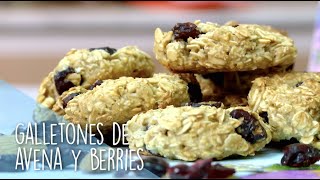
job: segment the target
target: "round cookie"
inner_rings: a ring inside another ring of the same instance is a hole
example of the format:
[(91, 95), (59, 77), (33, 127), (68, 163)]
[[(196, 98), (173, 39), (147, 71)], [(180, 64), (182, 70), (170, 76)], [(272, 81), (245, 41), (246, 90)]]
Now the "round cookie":
[(256, 151), (262, 149), (271, 139), (271, 133), (269, 127), (258, 114), (251, 112), (247, 107), (237, 107), (225, 109), (212, 106), (202, 105), (197, 107), (193, 106), (176, 107), (170, 106), (164, 109), (149, 110), (149, 111), (135, 115), (132, 119), (127, 122), (126, 131), (130, 149), (135, 150), (141, 149), (150, 154), (155, 155), (163, 156), (167, 158), (188, 161), (194, 161), (198, 159), (206, 159), (211, 158), (222, 159), (232, 155), (239, 155), (243, 156), (254, 155)]
[(118, 50), (108, 47), (84, 49), (71, 49), (48, 76), (44, 78), (40, 86), (37, 101), (46, 107), (51, 109), (55, 103), (57, 98), (65, 91), (66, 91), (72, 87), (81, 86), (87, 88), (98, 80), (112, 79), (116, 79), (123, 76), (142, 77), (151, 77), (154, 72), (154, 64), (150, 56), (145, 53), (134, 46), (127, 46)]
[(65, 114), (64, 118), (75, 124), (79, 124), (84, 127), (87, 124), (92, 124), (103, 123), (103, 127), (99, 128), (106, 133), (112, 129), (113, 121), (121, 124), (125, 123), (133, 117), (134, 115), (151, 109), (164, 108), (169, 105), (179, 106), (190, 101), (188, 84), (175, 75), (159, 74), (154, 74), (154, 76), (150, 78), (143, 78), (123, 77), (113, 80), (105, 80), (101, 85), (96, 87), (92, 90), (77, 96), (68, 102), (67, 106), (65, 109)]
[(290, 73), (285, 73), (268, 77), (264, 77), (258, 78), (253, 81), (253, 84), (248, 96), (248, 104), (252, 110), (258, 113), (263, 113), (267, 116), (268, 122), (272, 127), (273, 140), (278, 141), (288, 139), (295, 138), (302, 143), (311, 144), (320, 149), (320, 129), (319, 125), (320, 117), (320, 73), (306, 72), (292, 72)]
[(155, 29), (154, 51), (157, 60), (163, 65), (174, 72), (181, 73), (193, 73), (204, 74), (212, 72), (248, 71), (259, 69), (265, 69), (276, 66), (287, 66), (292, 65), (297, 54), (297, 50), (292, 39), (270, 28), (254, 24), (221, 25), (209, 22), (203, 23), (198, 20), (193, 23), (177, 23), (171, 31), (164, 32), (159, 28)]

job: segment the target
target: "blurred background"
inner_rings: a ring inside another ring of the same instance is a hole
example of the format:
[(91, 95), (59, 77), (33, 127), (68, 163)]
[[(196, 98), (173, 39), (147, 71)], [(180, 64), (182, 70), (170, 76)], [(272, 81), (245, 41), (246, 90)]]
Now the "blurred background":
[[(230, 20), (234, 20), (243, 23), (252, 23), (270, 25), (288, 32), (289, 36), (293, 38), (298, 49), (298, 56), (296, 61), (295, 70), (304, 71), (307, 67), (314, 27), (317, 2), (313, 1), (304, 2), (268, 1), (249, 2), (241, 1), (231, 2), (215, 1), (164, 1), (160, 2), (112, 1), (103, 2), (99, 1), (69, 1), (51, 2), (29, 1), (10, 2), (0, 1), (0, 79), (8, 82), (32, 97), (36, 97), (37, 91), (41, 81), (57, 64), (62, 57), (72, 48), (88, 48), (106, 46), (118, 48), (128, 45), (135, 45), (149, 54), (154, 58), (153, 51), (153, 37), (155, 28), (159, 27), (163, 30), (168, 31), (178, 22), (184, 22), (197, 20), (224, 23)], [(166, 71), (157, 63), (156, 73)]]

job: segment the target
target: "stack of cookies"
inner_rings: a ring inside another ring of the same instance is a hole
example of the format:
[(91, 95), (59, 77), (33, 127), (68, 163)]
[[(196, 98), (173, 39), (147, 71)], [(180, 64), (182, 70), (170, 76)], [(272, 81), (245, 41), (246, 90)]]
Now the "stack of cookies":
[[(155, 32), (154, 51), (158, 61), (172, 72), (181, 74), (188, 79), (193, 79), (189, 76), (195, 76), (202, 89), (203, 95), (203, 100), (215, 100), (228, 101), (228, 97), (234, 97), (235, 95), (240, 99), (246, 97), (251, 87), (251, 81), (260, 76), (265, 76), (292, 70), (296, 53), (296, 49), (294, 45), (293, 40), (270, 27), (250, 24), (238, 24), (235, 22), (229, 22), (222, 26), (212, 23), (202, 23), (198, 20), (193, 23), (177, 23), (170, 32), (162, 32), (158, 27)], [(237, 98), (232, 99), (237, 100)]]
[[(154, 66), (151, 57), (136, 47), (125, 47), (119, 50), (107, 47), (77, 50), (72, 50), (63, 58), (55, 69), (42, 82), (37, 101), (43, 106), (55, 112), (69, 122), (81, 125), (103, 123), (103, 132), (107, 135), (112, 131), (113, 122), (127, 124), (126, 131), (130, 149), (136, 150), (140, 148), (147, 154), (188, 161), (210, 158), (222, 159), (231, 155), (252, 156), (272, 140), (278, 141), (285, 139), (295, 138), (301, 142), (320, 148), (319, 120), (320, 116), (320, 99), (317, 95), (320, 90), (320, 74), (314, 73), (291, 72), (297, 53), (293, 40), (284, 33), (271, 27), (253, 24), (239, 24), (231, 21), (224, 25), (196, 21), (192, 23), (177, 23), (171, 31), (164, 32), (158, 28), (155, 30), (154, 51), (156, 59), (172, 73), (168, 74), (160, 73), (154, 75)], [(35, 112), (35, 121), (42, 121), (58, 117), (48, 116), (40, 106)]]

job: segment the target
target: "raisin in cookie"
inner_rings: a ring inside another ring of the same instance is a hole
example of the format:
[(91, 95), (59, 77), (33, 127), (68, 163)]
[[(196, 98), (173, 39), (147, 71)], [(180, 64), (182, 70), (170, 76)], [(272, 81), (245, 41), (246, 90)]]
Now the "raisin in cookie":
[(297, 54), (297, 50), (292, 39), (276, 31), (266, 27), (254, 24), (237, 24), (236, 26), (228, 25), (221, 25), (209, 22), (203, 23), (198, 20), (193, 23), (177, 23), (170, 32), (164, 32), (159, 28), (155, 29), (154, 51), (157, 60), (173, 72), (186, 73), (196, 73), (203, 74), (213, 72), (246, 71), (261, 69), (265, 69), (276, 66), (287, 66), (292, 65)]
[(194, 161), (198, 159), (203, 159), (212, 158), (221, 159), (233, 155), (239, 155), (243, 156), (254, 155), (256, 151), (262, 149), (271, 139), (271, 133), (269, 127), (258, 114), (252, 112), (245, 107), (237, 107), (225, 109), (216, 107), (211, 105), (203, 105), (199, 106), (189, 106), (177, 107), (169, 106), (164, 109), (150, 110), (144, 113), (137, 114), (130, 120), (127, 123), (126, 131), (130, 149), (135, 150), (141, 149), (150, 154), (162, 156), (172, 159), (177, 159), (187, 161)]
[(101, 85), (96, 87), (92, 90), (74, 97), (73, 99), (69, 101), (65, 110), (66, 115), (63, 117), (67, 120), (73, 123), (81, 125), (103, 123), (103, 128), (99, 128), (106, 133), (112, 129), (113, 121), (121, 124), (125, 123), (129, 120), (136, 114), (152, 109), (160, 108), (164, 108), (169, 105), (179, 106), (190, 101), (190, 98), (188, 92), (188, 84), (175, 75), (160, 74), (156, 74), (150, 78), (143, 78), (123, 77), (113, 80), (105, 80)]
[(115, 79), (123, 76), (142, 77), (151, 77), (154, 71), (154, 65), (151, 57), (134, 46), (128, 46), (117, 50), (109, 47), (85, 49), (78, 49), (80, 50), (73, 49), (69, 51), (63, 59), (59, 62), (57, 66), (42, 82), (39, 89), (39, 94), (37, 98), (37, 102), (50, 109), (52, 108), (56, 101), (57, 97), (72, 87), (81, 86), (88, 89), (92, 84), (98, 80), (111, 79)]
[(248, 96), (248, 104), (252, 110), (258, 113), (267, 115), (268, 123), (273, 127), (273, 140), (278, 141), (288, 139), (295, 138), (302, 143), (309, 144), (313, 144), (315, 147), (320, 148), (320, 129), (319, 125), (320, 117), (320, 73), (304, 72), (293, 72), (289, 73), (286, 73), (269, 77), (264, 77), (258, 78), (253, 81), (253, 85)]

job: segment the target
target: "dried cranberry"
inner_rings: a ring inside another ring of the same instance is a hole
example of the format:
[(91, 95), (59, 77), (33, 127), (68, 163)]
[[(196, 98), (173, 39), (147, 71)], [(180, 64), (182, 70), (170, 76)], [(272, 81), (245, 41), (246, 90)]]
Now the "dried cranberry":
[(231, 117), (237, 119), (241, 119), (239, 118), (244, 117), (245, 119), (249, 119), (251, 115), (250, 116), (249, 112), (246, 111), (241, 109), (236, 109), (232, 111), (231, 110), (230, 115)]
[(315, 163), (320, 160), (320, 151), (310, 145), (299, 143), (294, 143), (296, 144), (292, 144), (285, 147), (283, 151), (284, 153), (284, 155), (281, 160), (281, 164), (284, 165), (294, 167), (307, 167)]
[(170, 178), (179, 179), (187, 179), (187, 178), (189, 174), (189, 166), (184, 164), (181, 164), (168, 168), (168, 172), (167, 172)]
[(95, 81), (95, 83), (91, 85), (88, 89), (91, 90), (95, 87), (100, 85), (104, 82), (102, 80), (99, 80)]
[(198, 169), (194, 169), (190, 167), (189, 168), (189, 172), (187, 176), (184, 177), (187, 179), (203, 179), (206, 175), (206, 173), (205, 172)]
[(244, 139), (252, 144), (253, 144), (262, 139), (265, 139), (267, 135), (265, 130), (264, 129), (260, 124), (259, 121), (248, 112), (241, 109), (236, 109), (230, 112), (230, 114), (231, 118), (240, 119), (242, 116), (244, 119), (242, 123), (239, 127), (236, 128), (236, 132), (241, 135)]
[[(147, 158), (142, 158), (143, 162), (143, 168), (141, 171), (137, 170), (136, 173), (138, 176), (145, 177), (149, 175), (146, 175), (150, 172), (159, 177), (161, 177), (166, 174), (168, 167), (169, 169), (169, 165), (164, 159), (157, 157), (145, 157)], [(136, 160), (138, 161), (135, 161), (135, 164), (140, 166), (142, 165), (140, 160)], [(146, 170), (148, 171), (145, 171)]]
[(168, 174), (170, 178), (181, 179), (202, 179), (221, 178), (226, 178), (234, 174), (235, 170), (234, 169), (225, 167), (219, 164), (213, 165), (214, 166), (211, 165), (212, 161), (212, 159), (207, 159), (205, 160), (199, 160), (197, 161), (191, 166), (190, 167), (184, 164), (177, 165), (168, 169), (167, 174)]
[(294, 86), (298, 87), (302, 85), (304, 83), (300, 81), (301, 82), (299, 82)]
[(208, 172), (209, 171), (211, 167), (212, 159), (206, 159), (204, 160), (197, 160), (191, 167), (191, 168), (196, 169), (203, 172), (204, 173)]
[(188, 92), (190, 99), (191, 102), (198, 102), (202, 101), (202, 95), (203, 97), (200, 86), (199, 84), (189, 83), (188, 84)]
[(73, 68), (69, 67), (68, 68), (55, 74), (54, 77), (55, 86), (58, 93), (60, 95), (64, 92), (71, 88), (75, 86), (71, 81), (67, 80), (66, 81), (66, 77), (70, 74), (75, 73), (75, 70)]
[(266, 111), (263, 111), (259, 113), (259, 116), (262, 117), (265, 123), (269, 123), (268, 114)]
[(207, 178), (209, 179), (218, 178), (226, 178), (232, 175), (236, 172), (235, 169), (231, 168), (228, 168), (223, 166), (219, 164), (216, 164), (212, 166), (211, 167), (208, 172)]
[[(143, 163), (143, 169), (141, 170), (137, 169), (142, 166), (141, 161), (142, 160), (137, 160), (132, 163), (134, 164), (130, 165), (128, 163), (127, 169), (119, 169), (119, 170), (115, 172), (114, 176), (117, 177), (127, 177), (131, 175), (147, 178), (154, 178), (161, 177), (166, 174), (167, 169), (169, 166), (167, 162), (161, 158), (155, 157), (144, 157), (143, 159), (142, 157)], [(131, 166), (136, 169), (134, 170), (129, 170), (131, 169), (130, 166)]]
[(117, 50), (118, 49), (107, 47), (100, 47), (98, 48), (89, 48), (89, 51), (98, 50), (104, 50), (110, 54), (110, 55), (114, 54)]
[(63, 102), (63, 107), (64, 109), (67, 105), (67, 103), (75, 97), (81, 94), (79, 91), (78, 93), (74, 93), (70, 94), (62, 100)]
[(187, 41), (187, 40), (189, 37), (196, 38), (199, 36), (200, 32), (201, 31), (197, 30), (197, 26), (194, 24), (190, 22), (185, 22), (187, 23), (178, 23), (174, 26), (172, 30), (174, 34), (174, 38), (175, 40), (179, 40), (181, 39), (185, 41)]

